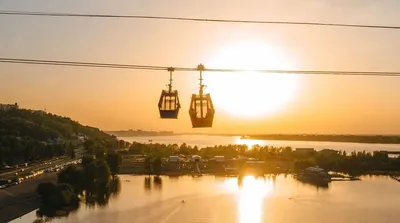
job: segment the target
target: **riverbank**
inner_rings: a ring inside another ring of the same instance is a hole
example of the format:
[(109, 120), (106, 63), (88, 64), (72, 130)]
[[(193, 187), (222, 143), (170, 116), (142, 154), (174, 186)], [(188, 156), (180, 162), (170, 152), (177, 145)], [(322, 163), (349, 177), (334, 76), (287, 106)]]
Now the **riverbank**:
[(301, 141), (330, 142), (354, 143), (382, 144), (400, 144), (400, 135), (305, 135), (307, 134), (301, 135), (291, 135), (269, 134), (267, 135), (250, 135), (242, 136), (241, 139), (246, 140), (244, 139), (261, 140), (273, 140), (296, 141)]
[(0, 223), (5, 223), (22, 216), (27, 213), (28, 213), (40, 207), (40, 200), (36, 192), (37, 187), (41, 182), (56, 181), (57, 179), (57, 173), (48, 173), (37, 177), (27, 180), (22, 184), (17, 185), (12, 187), (0, 190)]

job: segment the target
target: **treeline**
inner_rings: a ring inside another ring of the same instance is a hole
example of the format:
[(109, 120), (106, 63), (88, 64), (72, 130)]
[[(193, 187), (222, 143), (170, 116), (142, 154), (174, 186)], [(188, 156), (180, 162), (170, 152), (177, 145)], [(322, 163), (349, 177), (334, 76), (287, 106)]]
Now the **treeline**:
[(192, 147), (186, 144), (185, 143), (181, 145), (175, 144), (161, 144), (157, 143), (153, 144), (149, 144), (133, 142), (130, 146), (128, 151), (126, 151), (126, 153), (135, 154), (140, 154), (152, 156), (160, 156), (162, 157), (169, 156), (177, 154), (189, 155), (190, 154), (198, 154), (199, 150), (197, 146)]
[(107, 131), (108, 134), (114, 135), (120, 137), (124, 137), (141, 136), (171, 136), (175, 134), (171, 131), (149, 131), (139, 130), (135, 130), (129, 129), (131, 130), (110, 131)]
[(92, 206), (97, 204), (102, 206), (107, 204), (110, 196), (118, 194), (120, 190), (120, 184), (119, 180), (116, 176), (119, 170), (122, 160), (120, 155), (114, 152), (110, 152), (102, 157), (95, 157), (91, 155), (87, 155), (83, 157), (81, 165), (70, 165), (59, 173), (57, 184), (49, 182), (38, 184), (37, 193), (42, 197), (42, 204), (37, 213), (41, 216), (55, 216), (58, 210), (63, 210), (70, 211), (78, 208), (81, 201), (84, 201), (86, 205)]
[(0, 167), (5, 164), (10, 165), (63, 155), (71, 153), (70, 148), (75, 146), (80, 143), (84, 139), (89, 139), (97, 143), (111, 148), (116, 146), (118, 141), (116, 137), (107, 134), (96, 128), (84, 126), (69, 118), (47, 113), (37, 111), (20, 109), (15, 109), (6, 111), (0, 111)]
[(348, 155), (345, 151), (325, 150), (321, 150), (323, 151), (316, 152), (307, 156), (304, 156), (295, 160), (295, 167), (300, 170), (309, 166), (313, 166), (317, 165), (327, 170), (357, 174), (379, 172), (385, 172), (400, 171), (400, 157), (394, 158), (390, 158), (387, 152), (383, 151), (365, 152), (367, 151), (357, 152), (353, 152)]
[(185, 143), (180, 145), (174, 144), (167, 145), (165, 144), (145, 144), (136, 142), (131, 144), (130, 149), (125, 153), (134, 154), (140, 154), (149, 157), (154, 160), (154, 157), (164, 157), (181, 154), (184, 155), (199, 155), (206, 159), (218, 156), (224, 156), (229, 159), (241, 157), (253, 158), (259, 160), (266, 161), (266, 164), (275, 163), (287, 166), (291, 166), (291, 171), (298, 171), (311, 166), (319, 166), (327, 170), (345, 172), (360, 173), (378, 171), (400, 171), (400, 157), (396, 158), (390, 158), (386, 151), (365, 152), (353, 152), (349, 154), (344, 151), (339, 151), (326, 149), (320, 151), (294, 150), (290, 147), (282, 147), (262, 146), (256, 145), (249, 149), (246, 145), (221, 145), (201, 148), (188, 146)]
[(256, 135), (246, 136), (247, 139), (273, 140), (279, 140), (302, 141), (319, 141), (342, 142), (346, 142), (367, 143), (393, 144), (400, 144), (400, 135), (306, 135), (308, 134), (302, 135), (294, 135), (272, 134), (266, 135)]
[(273, 157), (276, 157), (290, 153), (292, 153), (291, 147), (284, 147), (280, 148), (274, 147), (263, 147), (256, 145), (250, 150), (247, 145), (232, 144), (226, 145), (221, 145), (205, 147), (200, 149), (196, 146), (191, 146), (184, 143), (180, 145), (176, 144), (161, 144), (157, 143), (153, 144), (147, 144), (143, 143), (133, 142), (126, 153), (133, 154), (138, 154), (152, 156), (158, 156), (163, 157), (181, 154), (184, 155), (199, 155), (205, 158), (211, 158), (215, 156), (224, 156), (227, 158), (235, 158), (239, 156), (259, 157), (260, 154)]

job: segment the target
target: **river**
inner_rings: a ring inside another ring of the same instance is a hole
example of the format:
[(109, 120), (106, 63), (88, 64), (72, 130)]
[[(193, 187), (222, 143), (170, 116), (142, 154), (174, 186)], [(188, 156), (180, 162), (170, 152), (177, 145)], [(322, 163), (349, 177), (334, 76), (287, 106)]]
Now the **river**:
[[(88, 207), (83, 204), (77, 211), (64, 218), (53, 219), (52, 222), (61, 223), (84, 222), (100, 222), (171, 223), (223, 223), (227, 222), (244, 223), (288, 222), (311, 223), (353, 223), (398, 222), (400, 210), (400, 183), (387, 177), (369, 176), (362, 177), (361, 181), (335, 181), (330, 183), (328, 189), (302, 183), (289, 176), (280, 175), (275, 177), (255, 178), (249, 175), (239, 182), (237, 178), (226, 177), (206, 176), (194, 178), (189, 176), (179, 177), (162, 176), (162, 184), (153, 183), (146, 185), (145, 176), (121, 175), (121, 189), (120, 194), (111, 198), (107, 206), (103, 207)], [(180, 144), (185, 143), (189, 145), (201, 147), (218, 145), (237, 144), (279, 146), (290, 146), (294, 148), (305, 148), (346, 150), (347, 152), (364, 150), (368, 151), (381, 150), (400, 151), (400, 145), (324, 142), (282, 141), (258, 140), (241, 140), (240, 137), (192, 135), (179, 135), (175, 136), (137, 137), (122, 138), (126, 141), (148, 143), (150, 139), (153, 143)], [(31, 223), (37, 219), (35, 211), (13, 221), (13, 223)]]
[[(162, 183), (156, 184), (151, 180), (151, 184), (145, 184), (145, 176), (121, 175), (121, 190), (120, 194), (110, 199), (107, 206), (90, 208), (82, 204), (79, 210), (68, 217), (52, 220), (52, 222), (61, 223), (83, 222), (104, 223), (114, 222), (157, 223), (267, 223), (274, 222), (289, 223), (293, 222), (306, 223), (354, 223), (358, 222), (367, 223), (393, 223), (398, 222), (400, 210), (400, 183), (387, 177), (362, 177), (362, 181), (332, 181), (327, 188), (321, 188), (308, 184), (301, 183), (290, 176), (279, 175), (275, 177), (256, 178), (252, 176), (247, 176), (239, 183), (237, 178), (227, 177), (205, 176), (193, 178), (189, 176), (179, 177), (162, 176)], [(23, 223), (32, 222), (36, 219), (34, 211), (12, 222), (14, 223)]]
[(124, 140), (130, 142), (134, 142), (149, 143), (151, 139), (151, 143), (174, 144), (174, 143), (179, 144), (185, 143), (191, 146), (197, 146), (200, 148), (208, 146), (235, 144), (246, 144), (249, 148), (257, 144), (263, 146), (267, 146), (284, 147), (289, 146), (293, 148), (313, 148), (317, 150), (327, 149), (344, 150), (348, 153), (354, 151), (363, 151), (363, 150), (372, 152), (377, 150), (400, 151), (400, 144), (379, 144), (357, 143), (328, 142), (306, 141), (294, 141), (272, 140), (268, 140), (240, 139), (240, 136), (218, 136), (214, 135), (210, 136), (204, 135), (175, 135), (173, 136), (156, 136), (134, 137), (123, 137)]

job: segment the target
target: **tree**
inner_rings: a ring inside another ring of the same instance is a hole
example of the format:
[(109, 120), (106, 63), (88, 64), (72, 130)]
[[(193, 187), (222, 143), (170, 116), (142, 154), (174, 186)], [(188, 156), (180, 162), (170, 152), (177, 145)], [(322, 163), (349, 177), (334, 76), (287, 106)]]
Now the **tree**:
[(91, 164), (92, 163), (94, 163), (94, 156), (92, 155), (84, 155), (82, 158), (82, 165), (85, 167)]
[(152, 164), (153, 170), (156, 175), (159, 175), (161, 173), (162, 167), (162, 162), (160, 157), (156, 157), (155, 159), (154, 157)]
[(59, 184), (57, 185), (51, 182), (47, 182), (45, 183), (40, 183), (37, 188), (37, 193), (41, 196), (42, 200), (42, 204), (45, 206), (50, 207), (55, 210), (68, 206), (72, 206), (77, 204), (79, 200), (77, 196), (74, 192), (72, 187), (68, 184)]
[(84, 141), (83, 145), (87, 153), (94, 155), (95, 154), (95, 150), (94, 145), (95, 147), (95, 143), (92, 139), (88, 139)]
[(98, 144), (95, 148), (95, 153), (96, 159), (104, 159), (106, 158), (106, 154), (107, 150), (106, 147), (99, 145)]
[(53, 194), (56, 189), (56, 184), (52, 182), (43, 182), (45, 183), (40, 183), (37, 188), (37, 194), (41, 196), (43, 199), (47, 199)]
[(118, 149), (124, 149), (126, 146), (126, 142), (123, 140), (118, 140), (117, 144), (118, 142)]
[(96, 164), (96, 170), (95, 174), (96, 178), (96, 186), (99, 187), (108, 187), (110, 180), (111, 174), (110, 169), (106, 162), (103, 160), (99, 160)]
[(73, 186), (74, 190), (77, 194), (79, 194), (84, 190), (85, 184), (84, 186), (85, 177), (84, 173), (82, 169), (78, 169), (76, 165), (70, 165), (65, 169), (61, 171), (58, 175), (58, 183), (65, 183), (70, 185)]
[(119, 153), (113, 152), (107, 154), (107, 163), (109, 166), (111, 173), (113, 177), (113, 179), (115, 175), (118, 174), (120, 167), (120, 166), (122, 162), (122, 157)]
[(0, 167), (4, 166), (5, 162), (5, 150), (0, 144)]
[(76, 154), (74, 149), (70, 149), (70, 153), (69, 154), (71, 159), (75, 159), (76, 158)]

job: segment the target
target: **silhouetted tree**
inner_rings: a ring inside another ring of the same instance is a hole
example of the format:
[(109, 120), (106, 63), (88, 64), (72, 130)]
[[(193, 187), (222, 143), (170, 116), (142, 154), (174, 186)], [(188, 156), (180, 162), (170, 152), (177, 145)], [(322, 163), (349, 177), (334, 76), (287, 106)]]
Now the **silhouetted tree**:
[(70, 165), (58, 174), (58, 183), (65, 183), (70, 185), (73, 186), (75, 192), (78, 194), (82, 193), (82, 192), (85, 188), (85, 176), (83, 170), (74, 165)]
[(157, 157), (153, 159), (152, 165), (154, 173), (154, 174), (158, 175), (161, 174), (162, 168), (162, 162), (160, 157)]
[(107, 155), (107, 163), (109, 166), (111, 173), (113, 177), (117, 174), (118, 174), (122, 161), (122, 158), (120, 154), (115, 152), (109, 152)]

